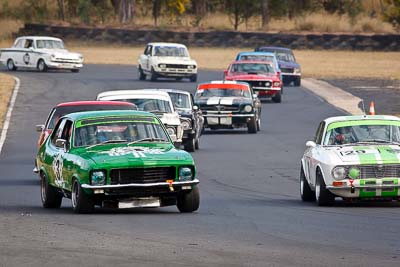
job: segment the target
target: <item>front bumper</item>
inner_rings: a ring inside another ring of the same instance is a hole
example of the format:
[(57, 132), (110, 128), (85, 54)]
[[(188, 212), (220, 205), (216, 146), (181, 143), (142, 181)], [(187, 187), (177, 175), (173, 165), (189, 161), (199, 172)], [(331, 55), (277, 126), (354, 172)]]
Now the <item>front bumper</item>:
[(249, 114), (245, 114), (219, 113), (209, 113), (205, 114), (202, 115), (205, 119), (205, 127), (231, 128), (236, 128), (247, 127), (247, 122), (248, 124), (249, 120), (255, 117), (254, 113)]
[(57, 62), (51, 61), (47, 63), (46, 63), (49, 68), (60, 69), (79, 69), (83, 67), (83, 64), (81, 63), (62, 62)]
[[(400, 198), (400, 189), (399, 178), (384, 178), (382, 179), (364, 179), (354, 180), (351, 182), (348, 180), (337, 181), (331, 184), (326, 186), (326, 188), (336, 195), (341, 197), (348, 198)], [(342, 182), (342, 184), (339, 183)]]
[(197, 67), (196, 69), (192, 69), (168, 68), (155, 68), (154, 71), (156, 72), (158, 76), (167, 77), (190, 77), (197, 74)]
[(81, 187), (85, 189), (98, 190), (114, 189), (129, 188), (140, 188), (161, 187), (175, 187), (190, 186), (199, 184), (199, 180), (197, 179), (193, 179), (195, 180), (187, 181), (175, 181), (171, 183), (166, 182), (152, 183), (134, 183), (128, 184), (106, 185), (96, 185), (82, 184)]

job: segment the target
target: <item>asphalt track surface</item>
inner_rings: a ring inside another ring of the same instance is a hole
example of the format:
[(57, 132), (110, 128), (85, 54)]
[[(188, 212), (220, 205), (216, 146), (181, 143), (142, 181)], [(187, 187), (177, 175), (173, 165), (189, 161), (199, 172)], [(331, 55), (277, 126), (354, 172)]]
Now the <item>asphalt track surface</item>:
[[(339, 200), (335, 207), (324, 208), (300, 201), (298, 180), (300, 159), (305, 147), (305, 141), (312, 138), (319, 121), (329, 116), (342, 115), (340, 111), (300, 87), (286, 87), (281, 105), (269, 102), (263, 103), (261, 132), (252, 136), (244, 130), (206, 132), (202, 137), (199, 150), (193, 153), (198, 169), (198, 177), (200, 181), (201, 204), (199, 211), (191, 214), (180, 214), (175, 207), (152, 209), (116, 210), (98, 210), (93, 215), (77, 215), (72, 212), (70, 200), (64, 198), (62, 208), (58, 210), (43, 210), (40, 200), (38, 178), (32, 171), (38, 135), (33, 126), (43, 123), (51, 107), (59, 102), (92, 99), (101, 91), (115, 89), (164, 88), (184, 89), (193, 92), (196, 84), (185, 81), (165, 81), (161, 82), (139, 81), (135, 67), (123, 66), (88, 65), (78, 74), (67, 72), (51, 72), (45, 73), (22, 71), (12, 73), (21, 79), (21, 87), (15, 106), (9, 131), (0, 159), (0, 266), (244, 266), (398, 266), (400, 262), (400, 206), (396, 203), (365, 203), (346, 205)], [(217, 72), (200, 72), (199, 81), (219, 79), (222, 74)]]

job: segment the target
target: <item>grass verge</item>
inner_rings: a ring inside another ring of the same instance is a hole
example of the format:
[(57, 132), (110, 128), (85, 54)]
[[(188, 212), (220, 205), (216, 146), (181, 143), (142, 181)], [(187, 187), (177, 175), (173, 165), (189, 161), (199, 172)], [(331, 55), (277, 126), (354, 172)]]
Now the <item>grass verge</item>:
[(5, 115), (7, 111), (8, 107), (8, 103), (11, 97), (15, 83), (15, 81), (13, 77), (12, 76), (1, 73), (0, 74), (0, 129), (2, 129)]

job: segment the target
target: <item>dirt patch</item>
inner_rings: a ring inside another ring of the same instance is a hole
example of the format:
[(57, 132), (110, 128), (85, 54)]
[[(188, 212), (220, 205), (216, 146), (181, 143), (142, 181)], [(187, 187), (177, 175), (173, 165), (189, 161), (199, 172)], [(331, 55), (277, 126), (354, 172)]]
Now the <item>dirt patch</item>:
[(0, 74), (0, 129), (2, 129), (3, 124), (5, 115), (7, 111), (9, 99), (11, 98), (12, 93), (15, 83), (15, 81), (12, 76), (1, 73)]

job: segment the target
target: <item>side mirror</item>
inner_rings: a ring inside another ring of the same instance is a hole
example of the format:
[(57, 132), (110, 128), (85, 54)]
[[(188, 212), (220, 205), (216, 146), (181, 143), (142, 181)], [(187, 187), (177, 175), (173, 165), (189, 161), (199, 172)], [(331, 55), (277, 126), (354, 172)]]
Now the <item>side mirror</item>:
[(308, 148), (312, 148), (316, 147), (316, 143), (313, 141), (307, 141), (306, 144), (307, 149)]
[(277, 73), (277, 77), (280, 78), (281, 74), (281, 72), (279, 70)]
[(35, 126), (36, 128), (37, 133), (38, 132), (42, 132), (43, 131), (45, 126), (43, 125), (37, 125)]
[(198, 111), (199, 109), (200, 108), (196, 105), (193, 105), (193, 111)]
[(253, 97), (254, 99), (258, 98), (258, 94), (257, 93), (253, 93)]
[(57, 148), (64, 148), (66, 151), (66, 145), (67, 141), (64, 139), (57, 139), (55, 145)]
[(224, 78), (225, 80), (225, 78), (228, 74), (228, 70), (224, 70), (223, 74)]

